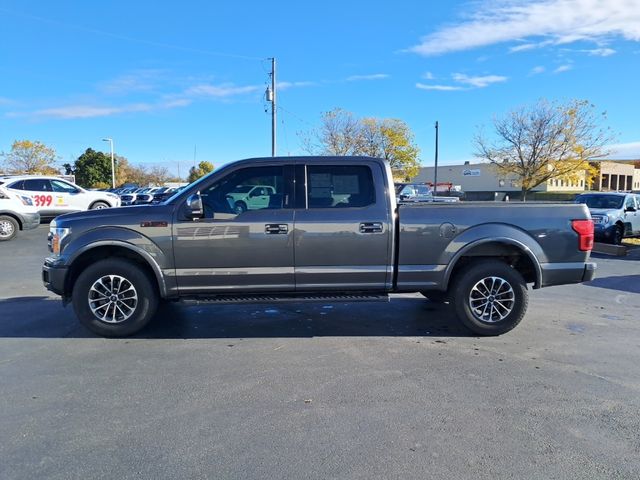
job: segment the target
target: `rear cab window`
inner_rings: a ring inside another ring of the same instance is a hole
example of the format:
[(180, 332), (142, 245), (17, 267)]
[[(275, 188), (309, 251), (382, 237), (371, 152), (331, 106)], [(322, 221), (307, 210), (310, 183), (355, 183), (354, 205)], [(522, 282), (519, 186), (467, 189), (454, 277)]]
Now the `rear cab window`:
[(323, 208), (362, 208), (375, 204), (376, 198), (374, 181), (371, 170), (368, 166), (362, 165), (307, 165), (307, 205), (308, 209)]

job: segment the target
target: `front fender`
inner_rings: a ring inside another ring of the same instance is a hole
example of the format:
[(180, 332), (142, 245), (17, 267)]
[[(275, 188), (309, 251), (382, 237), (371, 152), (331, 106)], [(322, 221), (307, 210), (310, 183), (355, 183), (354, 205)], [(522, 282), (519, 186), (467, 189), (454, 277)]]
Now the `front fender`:
[[(141, 256), (152, 269), (157, 280), (161, 296), (167, 296), (167, 287), (163, 273), (163, 269), (170, 268), (172, 262), (167, 259), (162, 249), (149, 238), (140, 233), (126, 228), (116, 227), (102, 227), (84, 232), (64, 246), (63, 254), (60, 260), (69, 267), (83, 254), (92, 249), (107, 246), (114, 246), (127, 249)], [(66, 252), (70, 253), (67, 257)]]
[(535, 288), (540, 288), (542, 281), (542, 269), (540, 263), (547, 263), (547, 257), (539, 243), (527, 232), (512, 225), (497, 223), (487, 223), (467, 229), (451, 241), (440, 257), (439, 264), (447, 265), (444, 275), (444, 285), (448, 285), (452, 272), (459, 259), (476, 247), (490, 243), (501, 243), (515, 246), (526, 255), (533, 263), (536, 274)]

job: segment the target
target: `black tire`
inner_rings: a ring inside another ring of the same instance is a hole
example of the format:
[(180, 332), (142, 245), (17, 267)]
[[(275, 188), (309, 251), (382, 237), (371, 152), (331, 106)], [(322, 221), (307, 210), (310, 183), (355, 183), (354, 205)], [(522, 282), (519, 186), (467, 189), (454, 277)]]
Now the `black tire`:
[(110, 208), (110, 205), (107, 203), (103, 201), (96, 201), (98, 202), (94, 202), (90, 207), (90, 210), (101, 209)]
[(616, 225), (612, 236), (611, 243), (615, 245), (620, 245), (622, 242), (624, 235), (624, 227), (621, 225)]
[(14, 218), (6, 215), (0, 215), (0, 241), (7, 241), (13, 239), (17, 234), (20, 228), (18, 221)]
[(528, 304), (528, 294), (525, 280), (519, 272), (505, 263), (498, 260), (483, 260), (474, 263), (457, 274), (453, 281), (451, 292), (451, 297), (458, 318), (467, 328), (478, 335), (487, 336), (499, 335), (509, 331), (519, 324), (526, 312)]
[(238, 216), (246, 211), (247, 211), (247, 206), (244, 202), (240, 201), (238, 202), (236, 202), (234, 206), (234, 211)]
[[(140, 331), (153, 317), (158, 307), (159, 297), (155, 283), (144, 270), (134, 263), (123, 259), (111, 258), (98, 261), (91, 265), (82, 272), (77, 279), (73, 288), (72, 299), (74, 310), (81, 324), (96, 334), (107, 337), (125, 337)], [(135, 304), (131, 296), (131, 290), (127, 288), (128, 283), (132, 286), (136, 299)], [(105, 319), (101, 319), (93, 313), (90, 303), (100, 316), (104, 313)], [(111, 300), (101, 301), (98, 292), (103, 292), (103, 297)], [(120, 294), (121, 298), (113, 299), (115, 294)], [(102, 286), (96, 285), (99, 280), (103, 280)], [(114, 307), (105, 306), (107, 302)], [(119, 307), (114, 306), (114, 299)], [(117, 277), (125, 279), (117, 281)], [(130, 315), (125, 318), (125, 313)], [(105, 290), (101, 288), (106, 285)]]
[(419, 292), (431, 302), (436, 303), (447, 303), (449, 300), (449, 293), (444, 291), (431, 290), (433, 291), (425, 291)]

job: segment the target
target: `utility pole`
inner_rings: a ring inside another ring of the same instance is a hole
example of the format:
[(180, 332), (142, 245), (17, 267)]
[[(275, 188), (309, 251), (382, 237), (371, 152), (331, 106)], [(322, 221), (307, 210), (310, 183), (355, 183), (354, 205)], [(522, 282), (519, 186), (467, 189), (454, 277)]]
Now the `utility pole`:
[(437, 193), (437, 189), (438, 169), (438, 142), (439, 124), (437, 120), (435, 123), (435, 157), (434, 180), (434, 197)]
[(271, 103), (272, 117), (272, 157), (276, 157), (276, 133), (277, 117), (276, 94), (276, 60), (274, 56), (271, 59), (272, 66), (270, 75), (271, 77), (271, 86), (267, 88), (266, 95), (266, 100)]

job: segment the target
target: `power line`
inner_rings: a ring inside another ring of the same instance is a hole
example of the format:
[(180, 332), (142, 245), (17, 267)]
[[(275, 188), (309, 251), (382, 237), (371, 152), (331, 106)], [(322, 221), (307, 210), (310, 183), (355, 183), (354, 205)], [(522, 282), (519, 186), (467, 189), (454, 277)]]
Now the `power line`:
[(147, 40), (100, 30), (62, 22), (55, 20), (0, 8), (0, 12), (24, 18), (38, 21), (84, 32), (105, 36), (116, 39), (156, 47), (195, 53), (206, 55), (257, 61), (265, 60), (265, 57), (256, 57), (244, 55), (222, 52), (212, 51), (194, 48)]

